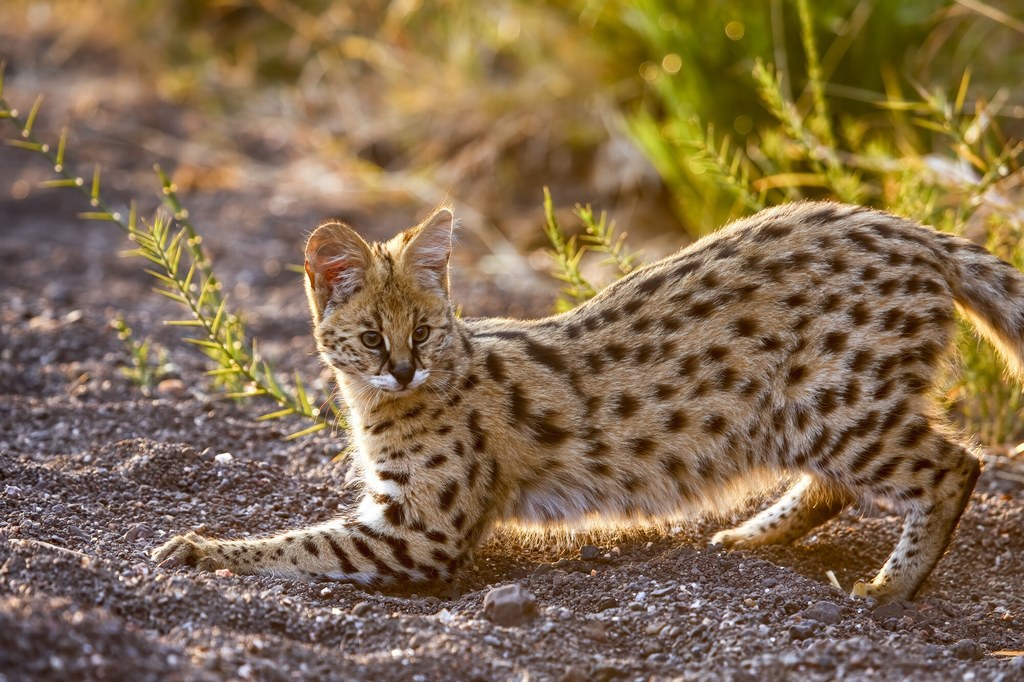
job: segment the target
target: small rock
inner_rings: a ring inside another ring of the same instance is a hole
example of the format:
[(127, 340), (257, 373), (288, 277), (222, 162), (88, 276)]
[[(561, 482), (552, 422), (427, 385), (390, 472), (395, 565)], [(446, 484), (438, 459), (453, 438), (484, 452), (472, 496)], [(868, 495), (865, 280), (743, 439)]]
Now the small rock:
[(360, 617), (366, 616), (372, 609), (372, 605), (366, 601), (357, 603), (353, 606), (350, 612), (353, 616)]
[(606, 597), (599, 603), (598, 608), (598, 612), (614, 608), (618, 605), (618, 604), (616, 599), (612, 597)]
[(628, 671), (610, 664), (605, 664), (598, 667), (594, 672), (593, 679), (599, 682), (607, 682), (614, 679), (619, 679), (628, 677)]
[(537, 612), (537, 605), (534, 596), (519, 584), (513, 584), (491, 589), (484, 599), (484, 615), (493, 622), (500, 625), (517, 625), (535, 616)]
[(580, 552), (581, 559), (587, 561), (592, 561), (597, 559), (600, 555), (601, 550), (597, 546), (588, 544), (581, 547)]
[(793, 625), (789, 628), (789, 632), (793, 640), (804, 640), (810, 638), (817, 632), (820, 627), (818, 622), (811, 620), (803, 620)]
[(570, 665), (565, 671), (561, 677), (559, 682), (589, 682), (590, 678), (585, 669), (577, 665)]
[(6, 485), (5, 488), (5, 494), (9, 497), (16, 498), (21, 496), (22, 491), (20, 487), (12, 485)]
[(835, 603), (827, 601), (817, 601), (802, 612), (803, 618), (814, 620), (824, 624), (833, 625), (838, 623), (842, 620), (840, 607)]
[(533, 572), (533, 576), (540, 576), (545, 575), (551, 572), (554, 568), (549, 564), (545, 563), (543, 564), (539, 564)]
[(233, 459), (233, 455), (228, 452), (223, 452), (215, 455), (214, 459), (217, 464), (229, 464)]
[(583, 634), (591, 639), (601, 642), (607, 641), (608, 637), (607, 631), (605, 627), (601, 622), (594, 620), (588, 620), (583, 622), (580, 629)]
[(153, 536), (153, 532), (147, 525), (140, 523), (134, 523), (129, 527), (128, 531), (124, 534), (123, 539), (128, 542), (134, 542), (139, 539), (145, 539)]
[(157, 384), (157, 392), (168, 397), (181, 397), (185, 394), (186, 388), (185, 383), (179, 379), (164, 379)]
[(651, 636), (656, 636), (666, 627), (666, 623), (655, 621), (650, 623), (646, 626), (645, 631), (646, 635)]
[(873, 618), (877, 621), (883, 621), (892, 618), (898, 619), (902, 617), (905, 611), (902, 605), (896, 602), (890, 602), (881, 605), (875, 608), (872, 613)]
[(962, 639), (954, 644), (950, 649), (954, 657), (960, 660), (967, 660), (976, 661), (983, 658), (984, 653), (980, 645), (972, 639)]

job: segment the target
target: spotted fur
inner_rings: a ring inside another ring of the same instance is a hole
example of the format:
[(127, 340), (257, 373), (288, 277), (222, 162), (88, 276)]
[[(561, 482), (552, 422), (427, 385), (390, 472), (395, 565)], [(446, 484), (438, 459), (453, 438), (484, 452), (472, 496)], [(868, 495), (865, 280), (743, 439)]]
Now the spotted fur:
[(571, 312), (540, 320), (458, 319), (448, 296), (448, 261), (454, 217), (445, 209), (386, 243), (368, 244), (347, 226), (329, 222), (313, 232), (306, 250), (307, 289), (318, 347), (337, 379), (351, 414), (352, 435), (366, 492), (352, 514), (319, 526), (260, 540), (219, 541), (190, 534), (173, 539), (155, 552), (155, 559), (244, 572), (324, 576), (363, 583), (449, 578), (496, 523), (569, 526), (673, 519), (702, 509), (715, 511), (757, 482), (793, 475), (798, 482), (779, 502), (736, 528), (719, 532), (712, 541), (733, 548), (794, 541), (859, 498), (883, 498), (905, 511), (903, 536), (879, 573), (854, 592), (883, 599), (913, 597), (946, 549), (979, 474), (979, 460), (947, 430), (929, 393), (954, 336), (954, 302), (1001, 352), (1015, 375), (1024, 375), (1024, 275), (971, 242), (875, 210), (827, 203), (804, 203), (763, 211), (624, 278)]

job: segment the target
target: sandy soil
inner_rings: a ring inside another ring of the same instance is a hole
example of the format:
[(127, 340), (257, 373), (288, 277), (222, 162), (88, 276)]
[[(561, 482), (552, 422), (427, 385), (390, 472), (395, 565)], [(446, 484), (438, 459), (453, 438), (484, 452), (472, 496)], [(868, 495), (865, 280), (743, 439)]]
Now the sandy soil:
[[(895, 540), (899, 522), (883, 510), (851, 510), (794, 546), (730, 553), (706, 547), (707, 538), (723, 522), (705, 522), (677, 531), (602, 537), (595, 548), (576, 537), (541, 543), (499, 535), (479, 553), (476, 564), (454, 583), (385, 594), (336, 583), (218, 575), (155, 568), (147, 554), (169, 535), (198, 527), (212, 535), (239, 536), (273, 531), (324, 520), (352, 501), (345, 487), (345, 464), (331, 461), (345, 445), (345, 433), (321, 434), (290, 443), (282, 438), (300, 422), (257, 422), (269, 405), (226, 401), (210, 391), (201, 363), (159, 320), (180, 316), (173, 304), (153, 294), (139, 262), (117, 255), (129, 245), (114, 227), (74, 219), (85, 207), (76, 195), (18, 184), (45, 178), (46, 168), (22, 152), (4, 147), (0, 155), (0, 680), (43, 679), (545, 679), (566, 680), (659, 679), (917, 679), (1024, 680), (1024, 464), (1018, 456), (988, 466), (964, 518), (959, 536), (916, 602), (884, 605), (850, 599), (826, 581), (830, 569), (845, 588), (879, 567)], [(186, 198), (233, 298), (282, 372), (298, 371), (320, 390), (330, 390), (313, 352), (300, 279), (285, 266), (299, 262), (303, 234), (322, 217), (346, 212), (338, 198), (292, 204), (284, 214), (268, 211), (268, 188), (250, 184), (244, 188), (198, 191)], [(552, 292), (536, 278), (501, 278), (479, 265), (492, 255), (470, 233), (455, 263), (455, 294), (468, 314), (540, 314), (551, 308)], [(171, 379), (148, 397), (121, 374), (128, 358), (108, 320), (121, 309), (132, 326), (171, 348)], [(483, 616), (483, 599), (491, 588), (515, 582), (536, 596), (538, 614), (519, 626), (498, 626)], [(102, 149), (122, 187), (147, 182), (148, 152), (134, 145), (113, 146), (94, 130), (80, 135), (82, 149)], [(354, 216), (377, 236), (405, 226), (417, 209), (399, 206)]]

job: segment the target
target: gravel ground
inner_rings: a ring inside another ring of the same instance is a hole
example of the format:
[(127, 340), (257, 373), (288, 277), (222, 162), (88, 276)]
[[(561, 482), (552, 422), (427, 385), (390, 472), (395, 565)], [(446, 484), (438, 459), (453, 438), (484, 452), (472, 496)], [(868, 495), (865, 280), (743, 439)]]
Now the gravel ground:
[[(345, 445), (344, 432), (284, 441), (302, 423), (256, 421), (269, 405), (232, 403), (211, 392), (200, 361), (159, 320), (179, 316), (173, 304), (149, 293), (150, 281), (137, 262), (117, 256), (128, 244), (116, 228), (74, 220), (82, 206), (74, 195), (25, 189), (46, 170), (13, 148), (0, 150), (0, 679), (341, 679), (350, 680), (877, 679), (1024, 680), (1024, 461), (1008, 457), (987, 467), (953, 545), (916, 602), (882, 605), (849, 599), (825, 578), (828, 570), (847, 588), (879, 566), (895, 541), (899, 523), (883, 509), (850, 510), (795, 546), (729, 553), (705, 546), (722, 521), (588, 538), (536, 538), (501, 531), (479, 553), (475, 564), (454, 583), (385, 594), (336, 583), (219, 575), (155, 568), (147, 555), (169, 535), (196, 528), (213, 535), (242, 536), (323, 521), (351, 502), (344, 463), (332, 461)], [(303, 232), (340, 205), (308, 201), (282, 217), (269, 214), (259, 186), (188, 196), (195, 222), (215, 227), (204, 232), (220, 273), (268, 356), (322, 390), (328, 384), (314, 357), (300, 279), (285, 266), (299, 261)], [(487, 252), (467, 236), (455, 264), (455, 293), (468, 314), (539, 314), (551, 308), (552, 292), (533, 280), (510, 282), (479, 266)], [(168, 379), (147, 396), (121, 374), (129, 359), (109, 322), (114, 310), (125, 310), (131, 326), (173, 349)], [(412, 220), (414, 209), (396, 205), (361, 222), (380, 236)], [(125, 148), (111, 161), (130, 181), (150, 161)], [(492, 589), (515, 583), (524, 589), (496, 594), (483, 606)]]

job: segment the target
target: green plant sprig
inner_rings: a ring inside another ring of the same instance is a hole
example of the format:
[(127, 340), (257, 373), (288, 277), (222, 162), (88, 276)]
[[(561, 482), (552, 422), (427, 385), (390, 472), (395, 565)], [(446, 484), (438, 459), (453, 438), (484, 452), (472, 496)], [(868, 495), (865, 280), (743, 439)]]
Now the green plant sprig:
[(596, 295), (597, 289), (586, 278), (580, 270), (580, 262), (586, 251), (586, 247), (579, 244), (574, 236), (567, 239), (556, 218), (549, 189), (545, 186), (544, 191), (545, 231), (553, 248), (551, 254), (556, 263), (555, 277), (566, 284), (563, 290), (564, 298), (558, 302), (559, 309), (564, 311), (586, 301)]
[(144, 270), (159, 282), (156, 291), (185, 307), (191, 315), (189, 319), (165, 321), (167, 325), (196, 328), (200, 335), (185, 338), (186, 342), (198, 347), (216, 366), (207, 372), (216, 383), (227, 390), (227, 396), (238, 399), (269, 395), (282, 409), (262, 415), (261, 420), (299, 415), (313, 421), (312, 425), (288, 436), (295, 438), (321, 430), (328, 425), (328, 415), (334, 425), (344, 427), (343, 416), (333, 401), (326, 401), (330, 409), (325, 411), (313, 406), (301, 381), (296, 374), (294, 392), (287, 391), (276, 377), (269, 362), (260, 357), (256, 340), (247, 343), (244, 322), (228, 310), (226, 297), (221, 292), (220, 280), (213, 273), (211, 261), (202, 248), (202, 239), (191, 223), (170, 179), (160, 168), (155, 168), (162, 184), (164, 204), (171, 210), (180, 229), (172, 235), (171, 220), (158, 212), (152, 220), (140, 227), (135, 202), (131, 202), (128, 217), (114, 210), (101, 194), (100, 167), (96, 165), (88, 187), (84, 178), (70, 172), (65, 163), (67, 128), (62, 131), (56, 151), (32, 132), (43, 98), (36, 99), (27, 117), (23, 118), (3, 97), (4, 65), (0, 63), (0, 119), (7, 119), (19, 129), (20, 137), (5, 140), (6, 144), (40, 155), (49, 162), (58, 178), (39, 183), (43, 188), (74, 187), (87, 197), (93, 211), (78, 213), (79, 219), (104, 221), (116, 225), (139, 247), (125, 254), (144, 257), (158, 267)]
[(166, 349), (153, 343), (150, 337), (140, 341), (136, 339), (133, 331), (122, 314), (118, 313), (111, 319), (111, 325), (124, 345), (132, 360), (131, 366), (122, 368), (122, 373), (146, 395), (150, 395), (152, 389), (157, 382), (166, 377), (171, 369), (167, 356)]

